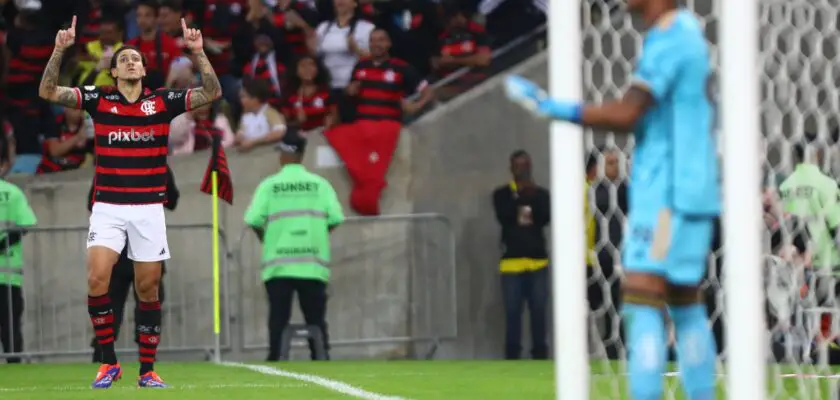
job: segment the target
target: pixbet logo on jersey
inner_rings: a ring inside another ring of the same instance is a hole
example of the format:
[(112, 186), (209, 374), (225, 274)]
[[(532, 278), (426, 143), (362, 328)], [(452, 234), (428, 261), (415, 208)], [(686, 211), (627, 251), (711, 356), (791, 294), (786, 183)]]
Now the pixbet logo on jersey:
[(115, 142), (149, 142), (154, 140), (154, 130), (147, 132), (137, 131), (133, 129), (132, 130), (126, 131), (122, 130), (112, 131), (108, 133), (108, 143), (109, 145)]

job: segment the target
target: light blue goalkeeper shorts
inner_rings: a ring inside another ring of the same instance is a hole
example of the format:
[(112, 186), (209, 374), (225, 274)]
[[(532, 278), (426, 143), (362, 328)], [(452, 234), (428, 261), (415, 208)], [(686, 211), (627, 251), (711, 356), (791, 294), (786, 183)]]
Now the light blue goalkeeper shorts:
[(656, 258), (653, 245), (660, 213), (660, 209), (630, 209), (623, 251), (623, 262), (625, 271), (652, 274), (664, 277), (668, 282), (676, 285), (695, 286), (699, 284), (706, 274), (713, 231), (714, 218), (686, 216), (672, 212), (670, 220), (670, 244), (663, 253), (663, 257)]

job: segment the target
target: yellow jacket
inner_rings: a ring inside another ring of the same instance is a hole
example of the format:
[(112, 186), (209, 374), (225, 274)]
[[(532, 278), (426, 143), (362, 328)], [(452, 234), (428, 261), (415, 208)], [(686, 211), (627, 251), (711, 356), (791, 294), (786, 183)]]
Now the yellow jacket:
[[(98, 62), (104, 53), (104, 49), (100, 41), (98, 40), (87, 43), (86, 48), (88, 54), (93, 57), (96, 61), (81, 61), (78, 66), (81, 70), (79, 77), (79, 85), (87, 79), (91, 73), (93, 73)], [(116, 84), (114, 80), (111, 76), (110, 68), (105, 68), (107, 69), (100, 70), (93, 82), (93, 86), (108, 86)], [(117, 42), (114, 47), (114, 52), (123, 46), (123, 42)]]
[(584, 208), (585, 230), (587, 250), (586, 251), (586, 262), (588, 267), (594, 266), (597, 261), (595, 258), (595, 245), (596, 241), (595, 236), (595, 221), (594, 212), (590, 208), (590, 198), (589, 193), (592, 181), (586, 180), (584, 188)]

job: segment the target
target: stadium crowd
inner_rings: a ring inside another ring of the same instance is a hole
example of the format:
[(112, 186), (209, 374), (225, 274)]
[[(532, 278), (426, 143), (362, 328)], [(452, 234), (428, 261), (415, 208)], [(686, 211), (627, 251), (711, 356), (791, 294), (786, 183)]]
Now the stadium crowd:
[[(3, 46), (0, 91), (3, 128), (0, 173), (43, 174), (76, 169), (91, 163), (93, 127), (90, 118), (83, 112), (51, 106), (37, 96), (37, 86), (54, 44), (55, 31), (68, 25), (73, 14), (79, 16), (79, 40), (65, 59), (62, 71), (63, 86), (105, 86), (115, 84), (109, 68), (112, 53), (126, 44), (140, 48), (148, 64), (144, 85), (150, 89), (197, 87), (199, 78), (188, 50), (182, 43), (180, 18), (204, 32), (206, 50), (223, 86), (223, 101), (183, 115), (173, 121), (170, 133), (170, 155), (183, 155), (210, 148), (212, 134), (221, 136), (223, 145), (244, 152), (258, 146), (276, 142), (288, 128), (311, 132), (354, 121), (365, 93), (352, 86), (354, 67), (363, 59), (372, 56), (371, 33), (377, 27), (388, 36), (382, 52), (406, 63), (404, 71), (416, 83), (435, 81), (466, 65), (479, 71), (490, 63), (490, 49), (526, 32), (544, 20), (545, 3), (498, 0), (436, 2), (432, 0), (227, 0), (1, 0), (0, 37)], [(399, 102), (420, 87), (407, 87), (393, 100)], [(409, 113), (423, 107), (429, 98), (405, 108)], [(371, 118), (400, 120), (403, 115), (377, 116)]]

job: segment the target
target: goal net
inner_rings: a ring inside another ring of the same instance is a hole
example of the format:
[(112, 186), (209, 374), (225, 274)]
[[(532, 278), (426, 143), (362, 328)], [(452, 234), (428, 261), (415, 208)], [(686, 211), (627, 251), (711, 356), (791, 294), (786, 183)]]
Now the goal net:
[[(837, 145), (840, 122), (840, 0), (760, 0), (760, 70), (762, 143), (765, 231), (755, 233), (764, 237), (767, 337), (755, 339), (767, 341), (769, 383), (767, 399), (839, 399), (840, 347), (837, 340), (840, 324), (834, 277), (830, 271), (835, 265), (816, 265), (812, 256), (814, 246), (803, 223), (784, 213), (779, 202), (779, 185), (796, 167), (795, 146), (806, 142), (806, 149), (825, 148), (820, 159), (822, 170), (836, 180), (840, 177), (840, 153)], [(588, 273), (589, 324), (592, 379), (591, 397), (598, 399), (628, 399), (625, 363), (626, 355), (619, 315), (620, 303), (618, 287), (621, 280), (620, 250), (627, 203), (624, 184), (631, 162), (633, 140), (607, 132), (587, 132), (585, 141), (590, 163), (596, 170), (596, 177), (590, 186), (589, 203), (597, 225), (596, 245), (590, 255), (594, 265)], [(584, 95), (588, 100), (600, 101), (621, 96), (628, 86), (642, 38), (642, 24), (620, 9), (626, 0), (584, 0), (582, 27)], [(724, 390), (724, 362), (727, 344), (723, 342), (725, 308), (724, 297), (739, 295), (723, 291), (726, 269), (740, 267), (726, 264), (726, 255), (721, 251), (719, 231), (709, 261), (708, 277), (704, 283), (706, 301), (719, 349), (720, 388)], [(682, 2), (700, 16), (712, 49), (713, 64), (718, 67), (718, 18), (723, 0), (688, 0)], [(683, 398), (674, 363), (674, 370), (666, 375), (666, 399)], [(801, 253), (795, 245), (800, 238), (808, 249)]]

